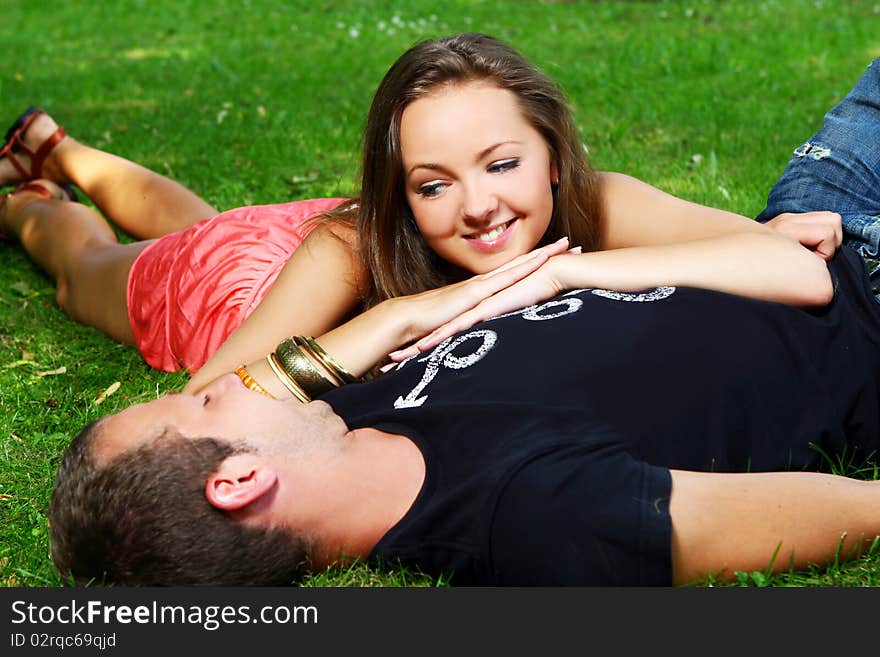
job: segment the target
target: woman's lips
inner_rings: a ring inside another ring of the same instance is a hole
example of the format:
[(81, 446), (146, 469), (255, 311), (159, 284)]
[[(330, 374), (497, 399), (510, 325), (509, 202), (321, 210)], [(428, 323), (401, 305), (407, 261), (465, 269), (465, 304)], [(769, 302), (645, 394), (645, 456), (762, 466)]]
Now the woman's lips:
[[(488, 231), (482, 231), (479, 233), (464, 237), (475, 249), (482, 251), (494, 251), (503, 247), (510, 237), (517, 222), (517, 219), (513, 219)], [(493, 234), (490, 239), (482, 239), (478, 237), (487, 233)], [(500, 227), (503, 227), (503, 231), (499, 234), (495, 234)]]

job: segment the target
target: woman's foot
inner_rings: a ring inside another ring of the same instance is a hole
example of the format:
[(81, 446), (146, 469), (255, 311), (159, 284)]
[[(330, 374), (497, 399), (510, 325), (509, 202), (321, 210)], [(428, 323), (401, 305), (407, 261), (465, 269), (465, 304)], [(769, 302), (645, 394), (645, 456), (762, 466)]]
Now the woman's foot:
[(51, 155), (56, 146), (66, 137), (65, 131), (47, 114), (42, 109), (28, 108), (13, 124), (6, 133), (5, 142), (0, 151), (0, 187), (42, 177), (55, 178), (58, 173), (53, 164)]
[(76, 193), (70, 186), (56, 183), (47, 179), (39, 179), (19, 184), (13, 191), (0, 195), (0, 241), (9, 242), (15, 241), (8, 230), (8, 220), (10, 213), (17, 213), (26, 205), (39, 198), (66, 201), (77, 201)]

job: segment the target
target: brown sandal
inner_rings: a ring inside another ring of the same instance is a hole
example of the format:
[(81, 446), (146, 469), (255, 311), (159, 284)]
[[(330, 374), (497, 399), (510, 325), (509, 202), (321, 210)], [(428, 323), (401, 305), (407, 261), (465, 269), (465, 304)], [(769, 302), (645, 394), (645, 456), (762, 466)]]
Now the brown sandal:
[[(41, 115), (46, 114), (43, 110), (32, 107), (26, 110), (13, 124), (6, 133), (5, 142), (0, 152), (0, 159), (6, 156), (25, 181), (41, 177), (43, 163), (50, 152), (66, 135), (64, 129), (59, 126), (35, 151), (31, 151), (24, 143), (24, 136), (31, 124)], [(30, 172), (16, 158), (13, 148), (26, 154), (30, 160)]]

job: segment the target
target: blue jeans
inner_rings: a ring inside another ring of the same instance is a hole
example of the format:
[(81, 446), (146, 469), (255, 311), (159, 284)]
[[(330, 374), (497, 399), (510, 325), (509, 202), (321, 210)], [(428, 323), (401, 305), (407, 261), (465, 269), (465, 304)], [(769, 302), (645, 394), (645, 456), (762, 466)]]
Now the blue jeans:
[(842, 218), (845, 243), (861, 255), (866, 264), (874, 293), (880, 300), (880, 57), (868, 66), (866, 71), (846, 97), (825, 115), (822, 128), (808, 141), (797, 148), (779, 180), (769, 194), (766, 208), (758, 215), (757, 220), (764, 222), (784, 212), (802, 212), (824, 210), (838, 212)]

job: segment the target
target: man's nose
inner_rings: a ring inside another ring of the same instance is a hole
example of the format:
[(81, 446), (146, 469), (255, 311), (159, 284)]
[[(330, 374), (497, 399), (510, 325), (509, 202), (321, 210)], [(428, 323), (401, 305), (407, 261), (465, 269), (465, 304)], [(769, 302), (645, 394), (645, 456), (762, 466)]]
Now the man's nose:
[(227, 373), (215, 379), (203, 388), (202, 392), (215, 396), (223, 394), (231, 390), (244, 386), (240, 378), (234, 373)]

